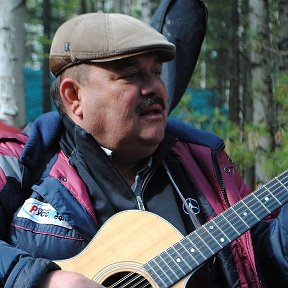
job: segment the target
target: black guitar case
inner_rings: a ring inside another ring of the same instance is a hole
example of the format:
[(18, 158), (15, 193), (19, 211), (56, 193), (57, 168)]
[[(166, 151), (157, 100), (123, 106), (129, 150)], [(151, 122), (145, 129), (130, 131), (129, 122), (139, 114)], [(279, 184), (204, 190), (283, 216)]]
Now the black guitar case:
[(208, 15), (206, 6), (202, 0), (163, 0), (153, 16), (151, 24), (154, 28), (163, 34), (168, 40), (176, 45), (176, 58), (173, 60), (163, 65), (163, 80), (168, 90), (170, 113), (179, 102), (185, 91), (188, 85), (196, 65), (200, 51), (206, 32), (207, 21)]

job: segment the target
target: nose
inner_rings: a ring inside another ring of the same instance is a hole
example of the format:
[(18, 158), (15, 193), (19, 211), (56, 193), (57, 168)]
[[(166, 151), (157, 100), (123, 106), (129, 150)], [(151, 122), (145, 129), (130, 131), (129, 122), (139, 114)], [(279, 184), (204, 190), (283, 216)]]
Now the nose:
[(164, 84), (161, 79), (160, 76), (152, 74), (148, 74), (148, 75), (143, 76), (141, 86), (141, 95), (143, 96), (160, 95), (163, 97), (165, 97), (167, 92), (166, 91)]

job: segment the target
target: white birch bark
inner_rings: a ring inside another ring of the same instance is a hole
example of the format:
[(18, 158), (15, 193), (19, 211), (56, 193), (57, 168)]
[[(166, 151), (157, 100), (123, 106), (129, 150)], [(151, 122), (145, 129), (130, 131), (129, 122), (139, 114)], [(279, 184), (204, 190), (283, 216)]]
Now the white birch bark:
[(24, 42), (25, 37), (24, 28), (25, 4), (24, 0), (0, 0), (0, 119), (7, 123), (16, 127), (23, 127), (25, 123), (24, 89), (24, 78), (23, 74), (24, 56), (25, 45)]
[(142, 11), (141, 20), (147, 24), (149, 24), (151, 21), (152, 11), (151, 13), (152, 9), (152, 4), (151, 0), (142, 0), (142, 6), (141, 4)]

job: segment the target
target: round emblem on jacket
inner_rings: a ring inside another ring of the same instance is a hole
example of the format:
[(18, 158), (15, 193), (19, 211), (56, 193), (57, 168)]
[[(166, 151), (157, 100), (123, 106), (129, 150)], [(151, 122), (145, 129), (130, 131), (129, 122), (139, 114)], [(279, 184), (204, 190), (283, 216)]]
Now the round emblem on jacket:
[[(188, 206), (194, 213), (195, 214), (201, 213), (200, 212), (200, 208), (198, 203), (195, 199), (191, 198), (188, 198), (185, 200)], [(185, 206), (183, 202), (183, 209), (186, 214), (190, 214), (189, 213), (187, 209), (186, 204)]]

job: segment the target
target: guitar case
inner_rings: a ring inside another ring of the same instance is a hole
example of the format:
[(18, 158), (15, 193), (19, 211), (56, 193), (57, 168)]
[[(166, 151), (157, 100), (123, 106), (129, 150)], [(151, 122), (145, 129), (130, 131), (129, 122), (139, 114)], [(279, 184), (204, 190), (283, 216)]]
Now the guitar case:
[(176, 46), (176, 58), (169, 62), (163, 64), (163, 68), (162, 77), (168, 91), (169, 99), (169, 111), (171, 112), (179, 102), (183, 95), (188, 85), (194, 71), (200, 52), (201, 47), (206, 33), (208, 14), (206, 6), (202, 0), (163, 0), (153, 16), (151, 24), (153, 27), (161, 33), (171, 42)]

